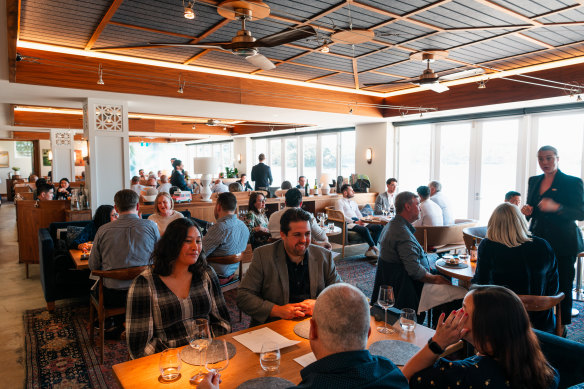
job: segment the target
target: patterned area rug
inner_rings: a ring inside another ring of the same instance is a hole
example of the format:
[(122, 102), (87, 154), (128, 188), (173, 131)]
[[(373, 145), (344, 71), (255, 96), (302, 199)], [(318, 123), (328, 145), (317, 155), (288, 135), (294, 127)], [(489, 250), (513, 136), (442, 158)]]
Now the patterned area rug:
[[(74, 303), (56, 308), (54, 314), (49, 314), (45, 308), (27, 311), (24, 315), (26, 359), (26, 388), (117, 388), (118, 386), (111, 367), (128, 359), (126, 344), (121, 341), (106, 341), (105, 350), (105, 363), (101, 366), (96, 348), (90, 345), (88, 334), (88, 307), (86, 303)], [(375, 263), (362, 256), (353, 256), (336, 261), (337, 269), (343, 280), (361, 289), (368, 298), (371, 294), (376, 267)], [(237, 291), (233, 290), (225, 293), (225, 298), (235, 332), (249, 327), (249, 317), (244, 314), (241, 323), (235, 301)], [(573, 323), (569, 327), (568, 338), (584, 344), (584, 302), (575, 302), (575, 306), (582, 313), (573, 319)]]

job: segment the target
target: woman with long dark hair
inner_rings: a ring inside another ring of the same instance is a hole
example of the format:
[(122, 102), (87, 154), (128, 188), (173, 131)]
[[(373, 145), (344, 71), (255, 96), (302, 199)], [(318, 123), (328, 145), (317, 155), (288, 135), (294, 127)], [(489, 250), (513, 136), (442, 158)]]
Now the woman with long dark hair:
[(219, 336), (231, 331), (230, 319), (218, 279), (213, 269), (208, 265), (202, 249), (201, 233), (195, 223), (187, 218), (180, 218), (169, 224), (165, 233), (157, 243), (151, 257), (153, 264), (133, 281), (128, 293), (126, 320), (127, 343), (130, 355), (133, 359), (163, 351), (164, 349), (183, 346), (189, 343), (189, 329), (194, 319), (203, 318), (208, 320), (213, 336)]
[[(475, 274), (471, 282), (475, 284), (487, 284), (504, 286), (521, 295), (530, 295), (549, 296), (558, 294), (558, 275), (556, 259), (552, 248), (544, 239), (534, 236), (529, 233), (527, 224), (518, 207), (510, 203), (502, 203), (495, 209), (488, 222), (487, 235), (481, 242), (478, 249), (478, 260)], [(553, 310), (528, 312), (533, 327), (539, 330), (554, 333), (555, 325)]]
[(93, 241), (98, 230), (101, 226), (117, 219), (118, 215), (113, 206), (109, 205), (102, 205), (97, 208), (92, 221), (87, 224), (83, 230), (71, 243), (69, 247), (71, 249), (83, 249), (87, 243)]
[[(452, 313), (445, 319), (444, 313), (440, 316), (435, 334), (429, 339), (428, 344), (406, 363), (402, 372), (410, 382), (410, 388), (487, 388), (542, 389), (554, 389), (558, 387), (559, 377), (554, 368), (550, 366), (540, 348), (536, 335), (532, 330), (527, 313), (521, 301), (513, 291), (499, 286), (478, 286), (472, 288), (465, 297), (462, 309)], [(477, 351), (476, 355), (460, 361), (450, 361), (439, 356), (445, 348), (457, 342), (463, 338), (471, 343)]]
[(268, 219), (265, 213), (265, 196), (260, 192), (252, 192), (249, 197), (248, 212), (246, 215), (245, 222), (250, 232), (250, 243), (254, 249), (267, 243), (271, 236), (268, 227)]
[(55, 200), (67, 199), (71, 197), (72, 190), (70, 186), (69, 181), (67, 178), (62, 178), (59, 183), (59, 186), (56, 191), (55, 196)]

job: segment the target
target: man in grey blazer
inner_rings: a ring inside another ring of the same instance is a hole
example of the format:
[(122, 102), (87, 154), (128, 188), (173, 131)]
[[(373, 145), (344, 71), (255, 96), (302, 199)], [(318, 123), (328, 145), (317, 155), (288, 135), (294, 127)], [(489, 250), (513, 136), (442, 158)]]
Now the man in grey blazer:
[(331, 284), (341, 282), (341, 277), (337, 274), (331, 251), (315, 245), (311, 245), (310, 224), (310, 214), (299, 208), (291, 208), (284, 213), (280, 221), (280, 234), (282, 239), (274, 243), (260, 247), (254, 250), (252, 262), (243, 279), (237, 294), (237, 306), (252, 318), (251, 326), (278, 319), (290, 319), (312, 315), (315, 300), (321, 291)]
[(396, 192), (398, 182), (396, 178), (390, 178), (386, 181), (387, 191), (379, 194), (376, 199), (374, 213), (377, 214), (382, 214), (384, 209), (388, 211), (393, 207), (395, 212), (394, 204), (397, 193)]

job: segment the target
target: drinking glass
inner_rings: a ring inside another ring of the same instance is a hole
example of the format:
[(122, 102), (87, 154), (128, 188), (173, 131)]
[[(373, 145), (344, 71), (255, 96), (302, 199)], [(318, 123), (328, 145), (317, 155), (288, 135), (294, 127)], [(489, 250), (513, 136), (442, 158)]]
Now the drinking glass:
[(401, 313), (400, 316), (400, 324), (403, 330), (406, 332), (414, 331), (416, 324), (416, 314), (414, 310), (410, 308), (403, 308)]
[(324, 226), (328, 218), (328, 216), (326, 212), (323, 212), (322, 215), (322, 226), (324, 229)]
[(160, 353), (159, 366), (161, 376), (164, 381), (171, 381), (177, 379), (180, 374), (181, 364), (180, 351), (176, 348), (169, 348)]
[(393, 306), (395, 302), (393, 288), (387, 285), (382, 285), (379, 290), (377, 303), (384, 309), (385, 313), (384, 327), (377, 327), (377, 331), (381, 333), (388, 334), (393, 334), (396, 332), (391, 328), (387, 326), (387, 309)]
[(384, 217), (387, 217), (388, 211), (389, 210), (385, 207), (382, 208), (382, 213)]
[(334, 227), (335, 227), (333, 222), (329, 222), (331, 223), (328, 223), (328, 228), (331, 232), (334, 231)]
[(207, 347), (205, 350), (205, 368), (208, 372), (212, 372), (217, 373), (227, 368), (229, 364), (229, 356), (228, 352), (227, 343), (224, 339), (220, 340), (216, 339), (211, 342), (211, 344), (218, 343), (213, 349), (218, 351), (220, 358), (218, 356), (211, 353), (211, 347)]
[[(205, 350), (211, 342), (212, 338), (209, 327), (208, 319), (194, 319), (190, 326), (189, 345), (198, 353), (199, 361), (198, 365), (202, 366), (205, 362)], [(201, 367), (198, 372), (190, 378), (191, 381), (197, 383), (201, 381), (204, 375)]]
[(280, 360), (280, 352), (279, 348), (277, 344), (273, 342), (267, 342), (262, 344), (260, 355), (260, 364), (263, 370), (269, 372), (273, 372), (279, 370)]

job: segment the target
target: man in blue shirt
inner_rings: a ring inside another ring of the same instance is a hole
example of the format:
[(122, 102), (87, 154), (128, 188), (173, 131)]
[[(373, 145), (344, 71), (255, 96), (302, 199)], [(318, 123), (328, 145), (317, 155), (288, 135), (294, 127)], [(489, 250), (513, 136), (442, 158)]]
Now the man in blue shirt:
[(213, 226), (209, 228), (202, 241), (203, 249), (207, 256), (208, 263), (215, 271), (220, 279), (227, 279), (232, 276), (239, 267), (238, 263), (225, 265), (223, 264), (213, 263), (213, 256), (225, 256), (237, 254), (242, 252), (246, 249), (249, 237), (249, 231), (247, 227), (235, 214), (237, 206), (237, 201), (235, 195), (229, 191), (219, 194), (214, 211), (216, 222)]

